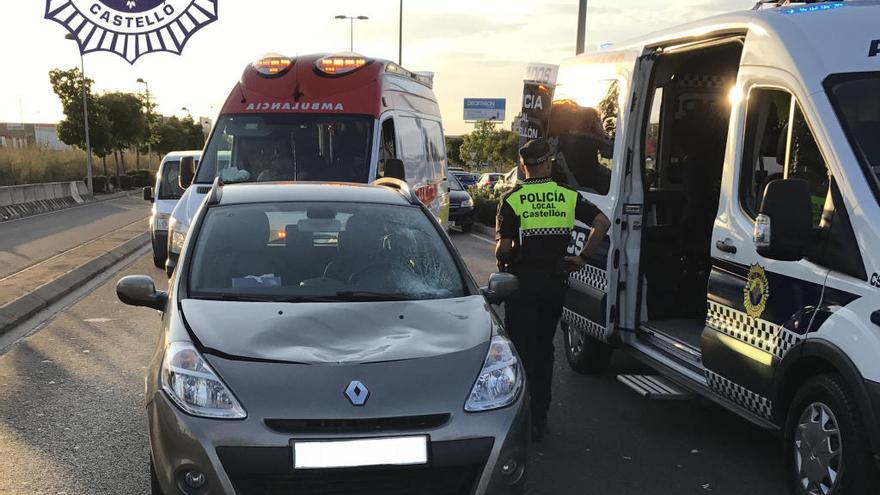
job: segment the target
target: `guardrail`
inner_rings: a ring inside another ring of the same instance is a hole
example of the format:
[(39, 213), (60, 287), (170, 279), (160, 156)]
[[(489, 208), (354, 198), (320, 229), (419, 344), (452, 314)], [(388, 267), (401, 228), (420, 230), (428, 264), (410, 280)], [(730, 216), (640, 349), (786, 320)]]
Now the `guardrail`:
[(3, 221), (65, 208), (79, 204), (94, 201), (93, 197), (89, 195), (86, 185), (81, 181), (73, 181), (37, 184), (30, 184), (0, 187), (0, 221)]

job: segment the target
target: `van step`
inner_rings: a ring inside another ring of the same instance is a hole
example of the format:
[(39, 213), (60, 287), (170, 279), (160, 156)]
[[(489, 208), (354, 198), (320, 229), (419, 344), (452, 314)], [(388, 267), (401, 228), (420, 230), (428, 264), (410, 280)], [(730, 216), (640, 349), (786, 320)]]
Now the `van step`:
[(679, 386), (665, 377), (657, 375), (618, 375), (617, 379), (640, 395), (650, 399), (673, 400), (689, 400), (694, 398), (694, 393)]

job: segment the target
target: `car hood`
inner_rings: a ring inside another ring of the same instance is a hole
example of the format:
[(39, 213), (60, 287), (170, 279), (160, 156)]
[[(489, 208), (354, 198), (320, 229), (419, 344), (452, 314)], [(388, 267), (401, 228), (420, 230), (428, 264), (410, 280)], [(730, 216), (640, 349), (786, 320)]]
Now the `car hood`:
[(330, 303), (290, 303), (214, 301), (186, 299), (181, 302), (183, 317), (203, 347), (228, 355), (244, 358), (309, 364), (344, 363), (369, 363), (431, 357), (470, 349), (488, 341), (491, 336), (492, 320), (483, 296), (471, 296), (463, 298), (417, 301)]

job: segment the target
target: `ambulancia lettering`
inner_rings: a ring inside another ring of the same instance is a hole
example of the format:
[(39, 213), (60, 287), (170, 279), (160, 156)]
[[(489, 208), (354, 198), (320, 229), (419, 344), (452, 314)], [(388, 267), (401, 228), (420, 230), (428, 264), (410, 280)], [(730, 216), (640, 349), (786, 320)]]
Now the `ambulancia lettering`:
[(870, 57), (874, 57), (880, 54), (880, 39), (876, 39), (871, 42), (868, 56)]
[(278, 111), (316, 111), (320, 110), (327, 111), (343, 111), (345, 106), (341, 103), (325, 102), (293, 102), (275, 102), (271, 103), (267, 102), (259, 102), (255, 103), (249, 103), (246, 108), (246, 111), (263, 111), (267, 110)]

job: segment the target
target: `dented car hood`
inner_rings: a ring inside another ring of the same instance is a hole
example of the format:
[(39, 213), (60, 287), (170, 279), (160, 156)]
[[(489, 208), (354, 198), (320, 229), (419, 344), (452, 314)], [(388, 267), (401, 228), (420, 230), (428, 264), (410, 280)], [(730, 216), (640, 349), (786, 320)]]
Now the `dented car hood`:
[(482, 296), (470, 296), (461, 298), (416, 301), (296, 303), (217, 301), (189, 299), (181, 300), (182, 313), (188, 326), (203, 346), (227, 355), (244, 358), (313, 364), (342, 363), (366, 363), (420, 358), (452, 353), (473, 348), (488, 341), (491, 336), (492, 322), (488, 307)]

